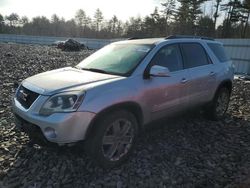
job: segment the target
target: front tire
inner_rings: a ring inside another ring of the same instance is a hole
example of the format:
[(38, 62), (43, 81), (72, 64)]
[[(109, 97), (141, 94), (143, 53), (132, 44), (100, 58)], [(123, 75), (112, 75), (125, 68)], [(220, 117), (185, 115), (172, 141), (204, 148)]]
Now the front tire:
[(206, 113), (208, 118), (214, 120), (219, 120), (224, 118), (227, 110), (228, 108), (229, 103), (230, 99), (230, 95), (231, 91), (227, 88), (225, 87), (221, 87), (216, 93), (214, 98), (212, 102), (206, 109)]
[(117, 111), (109, 113), (108, 115), (104, 115), (97, 123), (93, 132), (90, 138), (86, 143), (87, 145), (88, 151), (92, 158), (101, 166), (105, 168), (111, 168), (120, 164), (127, 159), (132, 152), (136, 141), (138, 130), (138, 124), (136, 119), (134, 115), (128, 111), (122, 110)]

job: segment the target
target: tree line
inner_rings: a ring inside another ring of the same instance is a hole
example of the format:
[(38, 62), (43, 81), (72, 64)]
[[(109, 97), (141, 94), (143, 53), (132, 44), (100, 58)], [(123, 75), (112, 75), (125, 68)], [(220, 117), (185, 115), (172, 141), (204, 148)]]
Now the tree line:
[(139, 16), (135, 17), (131, 17), (126, 21), (122, 21), (115, 15), (110, 19), (105, 19), (101, 10), (98, 8), (95, 12), (93, 17), (88, 16), (84, 10), (82, 9), (77, 10), (74, 18), (67, 20), (55, 14), (49, 19), (44, 16), (38, 16), (31, 19), (25, 16), (19, 16), (18, 14), (14, 13), (5, 16), (0, 14), (0, 33), (51, 36), (77, 37), (96, 38), (118, 38), (141, 37), (163, 37), (174, 34), (197, 35), (220, 38), (245, 38), (250, 37), (250, 28), (249, 24), (250, 14), (250, 0), (158, 0), (159, 4), (152, 13), (143, 17)]

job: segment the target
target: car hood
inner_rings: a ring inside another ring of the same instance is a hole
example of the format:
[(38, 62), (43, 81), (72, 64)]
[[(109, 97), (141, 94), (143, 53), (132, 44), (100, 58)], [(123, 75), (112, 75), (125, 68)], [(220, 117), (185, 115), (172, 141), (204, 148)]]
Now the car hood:
[(78, 88), (78, 90), (80, 86), (85, 86), (89, 84), (110, 80), (115, 80), (121, 78), (121, 76), (113, 75), (106, 74), (93, 72), (76, 69), (77, 68), (65, 67), (67, 68), (58, 69), (51, 71), (46, 72), (35, 75), (24, 80), (23, 85), (27, 88), (40, 94), (49, 95), (57, 92), (69, 90), (74, 90), (74, 88)]

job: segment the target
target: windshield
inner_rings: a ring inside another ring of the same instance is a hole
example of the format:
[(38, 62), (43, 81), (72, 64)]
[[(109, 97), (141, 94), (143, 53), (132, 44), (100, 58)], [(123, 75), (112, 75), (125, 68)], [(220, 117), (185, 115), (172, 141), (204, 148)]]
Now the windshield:
[(153, 45), (133, 44), (111, 44), (99, 50), (95, 53), (85, 59), (79, 64), (76, 66), (79, 68), (86, 70), (105, 73), (110, 74), (122, 75), (126, 75), (132, 72), (136, 67), (143, 59), (151, 49)]

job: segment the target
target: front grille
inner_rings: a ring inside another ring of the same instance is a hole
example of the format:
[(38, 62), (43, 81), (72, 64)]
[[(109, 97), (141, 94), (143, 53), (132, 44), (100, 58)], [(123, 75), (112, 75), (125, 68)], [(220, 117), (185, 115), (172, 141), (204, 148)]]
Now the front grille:
[(28, 109), (38, 97), (39, 95), (39, 94), (28, 89), (22, 86), (20, 86), (17, 92), (16, 97), (18, 101), (19, 101), (24, 108)]

